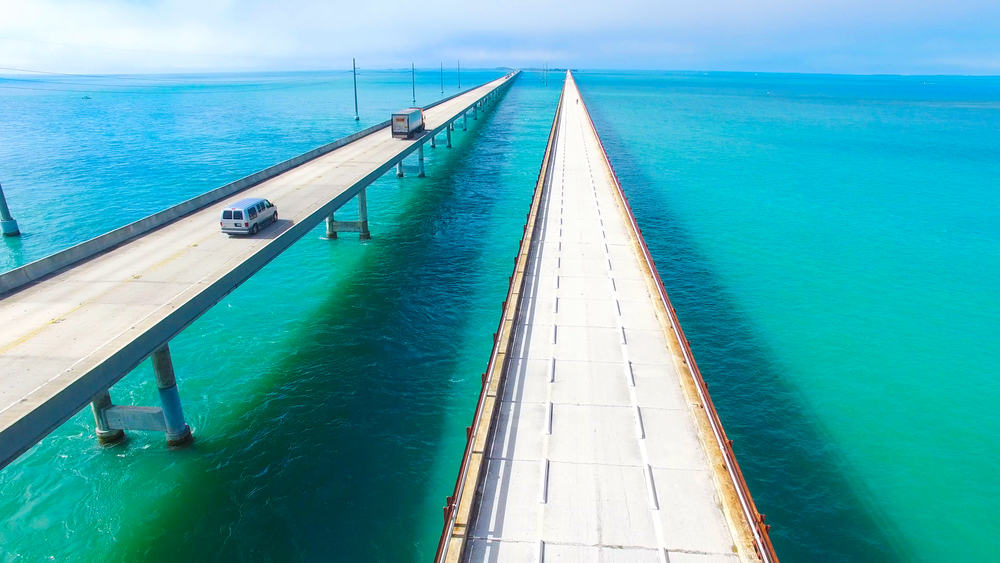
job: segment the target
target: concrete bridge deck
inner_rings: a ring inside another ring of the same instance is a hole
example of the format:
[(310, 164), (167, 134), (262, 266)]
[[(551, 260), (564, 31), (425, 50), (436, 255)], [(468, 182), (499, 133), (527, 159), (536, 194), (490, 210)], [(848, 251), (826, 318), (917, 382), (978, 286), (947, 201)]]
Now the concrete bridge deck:
[[(137, 236), (126, 233), (124, 242), (110, 241), (111, 249), (101, 250), (90, 241), (53, 257), (0, 276), (0, 444), (0, 469), (96, 398), (147, 357), (164, 346), (177, 333), (268, 262), (355, 196), (363, 199), (365, 187), (442, 131), (450, 137), (455, 120), (486, 106), (516, 76), (516, 72), (441, 102), (425, 112), (428, 133), (413, 140), (392, 139), (387, 125), (262, 182), (214, 201), (209, 198), (200, 208), (175, 210), (178, 217)], [(231, 238), (219, 233), (219, 208), (223, 203), (244, 197), (266, 197), (278, 206), (279, 220), (255, 236)], [(57, 272), (45, 273), (46, 260), (70, 264)], [(150, 227), (142, 221), (117, 231)], [(163, 362), (154, 361), (158, 370)]]
[(704, 386), (620, 188), (572, 76), (568, 73), (497, 338), (456, 490), (445, 510), (446, 524), (437, 560), (582, 561), (754, 561), (774, 559), (767, 534), (733, 458), (711, 403), (698, 389)]

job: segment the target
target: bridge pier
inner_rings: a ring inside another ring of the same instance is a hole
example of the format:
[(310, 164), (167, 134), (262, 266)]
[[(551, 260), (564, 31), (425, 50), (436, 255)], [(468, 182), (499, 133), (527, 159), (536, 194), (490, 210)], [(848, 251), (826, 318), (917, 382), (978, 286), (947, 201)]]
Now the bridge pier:
[(431, 148), (436, 148), (436, 134), (430, 136), (430, 144)]
[(175, 376), (168, 344), (164, 345), (152, 353), (153, 366), (161, 401), (167, 442), (169, 446), (176, 446), (183, 445), (192, 441), (193, 437), (188, 425), (186, 424), (177, 388)]
[(463, 112), (463, 126), (462, 130), (467, 132), (467, 112)]
[(423, 143), (418, 146), (418, 177), (425, 177), (424, 151)]
[(404, 177), (403, 164), (402, 160), (401, 160), (397, 163), (396, 168), (396, 173), (397, 177), (401, 178)]
[(110, 396), (109, 391), (105, 390), (94, 399), (91, 404), (91, 408), (96, 424), (96, 434), (98, 441), (101, 445), (111, 445), (119, 442), (124, 439), (124, 431), (121, 429), (114, 429), (109, 426), (105, 412), (109, 408), (113, 406)]
[(338, 239), (338, 232), (358, 232), (360, 240), (369, 240), (371, 237), (369, 230), (367, 209), (366, 188), (357, 193), (359, 221), (337, 221), (332, 214), (326, 218), (326, 238), (331, 239)]
[(366, 188), (361, 190), (358, 194), (359, 221), (358, 222), (360, 226), (359, 238), (362, 240), (369, 240), (371, 237), (369, 230), (367, 209)]
[(451, 129), (446, 128), (446, 136), (447, 142), (446, 147), (448, 148), (452, 148), (451, 131)]
[(110, 445), (121, 441), (124, 437), (124, 430), (164, 431), (168, 446), (180, 446), (191, 442), (193, 438), (190, 428), (185, 421), (177, 386), (168, 344), (165, 344), (153, 352), (151, 358), (162, 407), (117, 406), (112, 403), (108, 389), (100, 393), (91, 401), (91, 408), (95, 419), (97, 440), (103, 445)]
[(473, 105), (473, 119), (476, 120), (478, 119), (478, 103)]

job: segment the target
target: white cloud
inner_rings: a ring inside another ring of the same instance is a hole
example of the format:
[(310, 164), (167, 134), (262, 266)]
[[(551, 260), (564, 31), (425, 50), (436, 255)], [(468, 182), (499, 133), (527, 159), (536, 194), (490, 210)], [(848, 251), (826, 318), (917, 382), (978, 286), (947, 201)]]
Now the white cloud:
[[(406, 66), (411, 60), (424, 67), (459, 58), (479, 66), (550, 64), (581, 67), (819, 70), (810, 65), (836, 59), (857, 71), (884, 71), (895, 64), (902, 71), (918, 71), (930, 65), (948, 65), (951, 60), (988, 60), (1000, 45), (1000, 6), (995, 2), (960, 0), (954, 2), (842, 0), (687, 1), (599, 0), (510, 1), (503, 3), (342, 1), (278, 2), (221, 0), (0, 0), (0, 66), (89, 73), (110, 72), (345, 68), (353, 55), (367, 68)], [(957, 39), (970, 32), (986, 38), (982, 53), (931, 53), (929, 45), (942, 36)], [(765, 68), (791, 64), (800, 68)]]

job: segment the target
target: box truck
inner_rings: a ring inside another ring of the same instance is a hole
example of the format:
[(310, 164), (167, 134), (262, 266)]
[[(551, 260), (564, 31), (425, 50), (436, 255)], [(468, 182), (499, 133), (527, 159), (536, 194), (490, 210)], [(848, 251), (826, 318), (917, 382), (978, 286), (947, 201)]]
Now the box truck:
[(391, 119), (391, 127), (392, 137), (397, 138), (410, 138), (424, 130), (424, 120), (421, 108), (409, 108), (407, 109), (393, 113)]

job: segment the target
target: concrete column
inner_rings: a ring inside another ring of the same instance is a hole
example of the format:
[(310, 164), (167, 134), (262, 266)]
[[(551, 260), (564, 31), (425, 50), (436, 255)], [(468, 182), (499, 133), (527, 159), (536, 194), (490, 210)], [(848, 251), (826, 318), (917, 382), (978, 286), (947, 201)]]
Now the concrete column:
[(0, 185), (0, 232), (4, 236), (18, 236), (20, 233), (16, 220), (11, 215), (2, 189), (2, 185)]
[(447, 148), (452, 148), (451, 134), (451, 130), (446, 128), (447, 140)]
[(430, 140), (430, 144), (431, 148), (436, 148), (436, 135), (431, 135)]
[(403, 167), (402, 160), (397, 163), (396, 172), (397, 177), (401, 178), (404, 177)]
[(473, 119), (476, 120), (478, 119), (478, 104), (475, 104), (473, 108)]
[(454, 121), (450, 121), (448, 125), (448, 128), (450, 131), (454, 131), (455, 129)]
[(359, 223), (360, 231), (359, 238), (362, 240), (369, 240), (371, 236), (369, 231), (368, 222), (367, 204), (366, 193), (367, 188), (364, 188), (357, 194), (359, 217)]
[(467, 131), (467, 112), (463, 112), (463, 131)]
[(423, 144), (418, 147), (418, 177), (425, 177), (424, 149)]
[(120, 429), (111, 429), (108, 424), (105, 415), (105, 409), (110, 408), (112, 404), (109, 391), (105, 390), (104, 392), (95, 397), (91, 404), (91, 408), (96, 422), (96, 434), (98, 441), (101, 445), (109, 445), (117, 443), (124, 439), (124, 431)]
[(189, 443), (193, 438), (189, 427), (185, 421), (178, 392), (168, 344), (164, 345), (152, 353), (153, 367), (161, 400), (166, 428), (166, 438), (169, 446), (177, 446)]
[(332, 214), (326, 218), (326, 237), (329, 239), (338, 239), (337, 232), (335, 226), (335, 221), (334, 214)]

